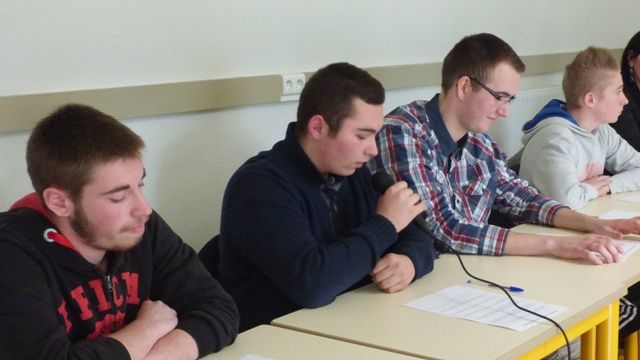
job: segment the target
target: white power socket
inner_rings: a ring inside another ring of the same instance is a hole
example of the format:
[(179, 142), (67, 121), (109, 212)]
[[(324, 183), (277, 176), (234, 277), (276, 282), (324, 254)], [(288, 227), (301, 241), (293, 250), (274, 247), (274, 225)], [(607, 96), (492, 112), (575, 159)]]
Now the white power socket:
[(282, 92), (281, 101), (296, 100), (299, 98), (299, 95), (304, 87), (306, 80), (305, 73), (291, 73), (289, 74), (281, 74), (282, 82)]

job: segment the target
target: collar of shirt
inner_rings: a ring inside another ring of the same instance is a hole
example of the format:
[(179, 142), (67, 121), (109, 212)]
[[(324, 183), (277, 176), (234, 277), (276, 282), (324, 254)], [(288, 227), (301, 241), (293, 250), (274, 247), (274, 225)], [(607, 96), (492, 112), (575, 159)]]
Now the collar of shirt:
[(286, 133), (285, 139), (275, 144), (272, 148), (286, 157), (294, 160), (285, 162), (291, 164), (293, 173), (298, 174), (311, 184), (323, 187), (328, 186), (338, 192), (345, 177), (331, 174), (321, 174), (300, 145), (295, 135), (295, 129), (296, 123), (293, 122), (288, 125)]
[(465, 145), (467, 140), (468, 134), (466, 134), (456, 143), (453, 139), (445, 126), (443, 118), (439, 108), (439, 94), (437, 94), (426, 104), (425, 109), (432, 128), (440, 146), (440, 150), (445, 157), (449, 158), (451, 154)]

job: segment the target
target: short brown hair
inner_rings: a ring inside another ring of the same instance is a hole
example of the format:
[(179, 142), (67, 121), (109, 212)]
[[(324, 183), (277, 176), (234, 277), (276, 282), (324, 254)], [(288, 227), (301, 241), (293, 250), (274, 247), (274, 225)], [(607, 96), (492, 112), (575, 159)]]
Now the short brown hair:
[(297, 138), (301, 139), (308, 125), (309, 119), (315, 115), (322, 115), (329, 127), (331, 134), (336, 134), (339, 130), (343, 120), (351, 115), (353, 111), (353, 99), (358, 98), (370, 105), (380, 105), (384, 104), (385, 94), (384, 89), (381, 83), (364, 70), (348, 63), (333, 63), (319, 70), (308, 80), (300, 96), (295, 129)]
[[(441, 86), (444, 92), (451, 88), (458, 79), (463, 76), (467, 76), (474, 78), (478, 81), (483, 83), (488, 81), (490, 76), (497, 65), (503, 62), (510, 64), (521, 75), (525, 70), (525, 66), (521, 59), (507, 43), (493, 34), (483, 33), (468, 36), (459, 41), (446, 56), (443, 62)], [(473, 88), (477, 90), (476, 84), (472, 83)]]
[(35, 191), (42, 197), (43, 192), (46, 188), (54, 186), (69, 192), (72, 199), (78, 199), (84, 187), (90, 180), (93, 168), (98, 164), (123, 158), (139, 158), (144, 145), (143, 140), (131, 130), (114, 118), (88, 106), (75, 104), (69, 104), (61, 107), (38, 123), (28, 140), (26, 157), (28, 172)]
[(605, 80), (611, 70), (618, 72), (619, 68), (614, 57), (606, 49), (591, 46), (586, 49), (578, 53), (571, 63), (567, 65), (563, 76), (562, 85), (563, 90), (568, 107), (579, 108), (580, 100), (586, 93), (594, 91), (599, 91), (606, 86)]

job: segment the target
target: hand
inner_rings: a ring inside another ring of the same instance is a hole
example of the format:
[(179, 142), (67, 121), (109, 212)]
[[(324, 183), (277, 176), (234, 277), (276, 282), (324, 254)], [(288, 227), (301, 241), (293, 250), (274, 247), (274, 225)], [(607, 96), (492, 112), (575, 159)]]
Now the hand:
[(586, 179), (582, 181), (582, 182), (592, 186), (596, 189), (598, 193), (598, 197), (606, 195), (610, 192), (609, 186), (611, 182), (610, 176), (602, 175), (597, 175)]
[(401, 181), (391, 185), (378, 200), (377, 213), (388, 219), (394, 226), (398, 232), (405, 228), (416, 216), (426, 209), (426, 205), (420, 201), (419, 196), (410, 189), (405, 181)]
[(640, 217), (634, 217), (636, 218), (626, 219), (602, 220), (598, 219), (594, 228), (592, 232), (609, 236), (615, 239), (621, 239), (624, 234), (640, 234)]
[(604, 263), (611, 263), (619, 261), (619, 255), (623, 250), (617, 245), (613, 239), (604, 235), (590, 234), (568, 237), (550, 236), (551, 246), (551, 254), (556, 257), (568, 259), (581, 259), (590, 261), (592, 263), (600, 265)]
[(408, 256), (394, 253), (389, 253), (379, 260), (371, 273), (372, 281), (382, 290), (388, 293), (396, 292), (405, 288), (413, 279), (415, 275), (415, 269), (411, 260)]
[(135, 320), (147, 323), (148, 328), (161, 333), (160, 337), (164, 336), (171, 331), (177, 326), (178, 320), (176, 311), (161, 301), (146, 300), (143, 303)]

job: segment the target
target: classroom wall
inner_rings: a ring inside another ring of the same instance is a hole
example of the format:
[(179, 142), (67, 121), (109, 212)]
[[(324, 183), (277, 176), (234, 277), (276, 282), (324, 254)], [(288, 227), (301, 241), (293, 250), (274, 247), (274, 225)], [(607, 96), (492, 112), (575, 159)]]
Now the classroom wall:
[[(522, 55), (575, 51), (591, 44), (620, 49), (634, 32), (635, 17), (640, 7), (637, 1), (624, 0), (615, 3), (596, 1), (484, 1), (480, 7), (475, 1), (266, 1), (252, 0), (228, 2), (214, 1), (171, 2), (167, 1), (72, 1), (40, 2), (29, 0), (0, 2), (0, 22), (7, 31), (0, 33), (0, 97), (25, 94), (309, 71), (334, 61), (349, 61), (362, 67), (439, 62), (456, 40), (469, 33), (484, 31), (493, 32), (507, 40)], [(246, 159), (282, 138), (287, 123), (295, 118), (296, 102), (286, 102), (122, 120), (146, 140), (145, 163), (148, 172), (145, 191), (150, 202), (185, 240), (197, 248), (218, 231), (221, 202), (225, 184), (232, 172)], [(28, 131), (0, 133), (0, 209), (6, 209), (16, 198), (31, 190), (23, 158)], [(493, 132), (510, 153), (518, 147), (519, 125), (534, 112), (538, 102), (515, 103), (510, 118), (501, 121)], [(437, 91), (436, 87), (393, 90), (388, 93), (387, 110), (417, 98), (429, 98)], [(560, 73), (523, 78), (523, 92), (558, 88)], [(616, 19), (615, 26), (609, 26), (609, 19)]]

